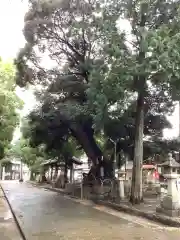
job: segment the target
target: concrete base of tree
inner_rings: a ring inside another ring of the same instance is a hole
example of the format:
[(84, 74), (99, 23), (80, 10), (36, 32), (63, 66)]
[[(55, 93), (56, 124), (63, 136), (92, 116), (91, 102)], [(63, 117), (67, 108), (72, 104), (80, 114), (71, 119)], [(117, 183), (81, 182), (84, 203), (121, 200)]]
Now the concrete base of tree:
[(156, 208), (156, 212), (158, 212), (170, 217), (179, 217), (180, 215), (180, 209), (168, 209), (161, 207), (163, 206), (159, 206)]

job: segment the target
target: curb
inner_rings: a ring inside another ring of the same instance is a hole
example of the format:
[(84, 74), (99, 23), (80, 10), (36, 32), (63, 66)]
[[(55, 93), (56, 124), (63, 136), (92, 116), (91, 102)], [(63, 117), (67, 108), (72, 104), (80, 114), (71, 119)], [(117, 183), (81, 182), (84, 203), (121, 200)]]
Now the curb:
[(21, 236), (23, 240), (27, 240), (27, 238), (26, 238), (24, 233), (21, 228), (20, 224), (12, 207), (4, 190), (1, 184), (0, 183), (0, 187), (3, 193), (4, 197), (5, 198), (7, 202), (9, 207), (14, 219), (19, 231)]
[[(129, 207), (123, 204), (119, 205), (119, 204), (112, 203), (107, 201), (99, 200), (93, 200), (94, 203), (100, 205), (105, 206), (118, 211), (127, 213), (128, 214), (148, 219), (148, 220), (163, 224), (163, 225), (173, 227), (180, 228), (180, 221), (177, 221), (168, 217), (164, 215), (160, 215), (152, 213), (145, 212), (140, 210), (133, 207)], [(42, 188), (65, 195), (69, 196), (71, 198), (79, 199), (79, 198), (75, 196), (71, 196), (70, 194), (64, 193), (66, 192), (60, 189), (54, 189), (51, 187), (42, 187)]]
[(140, 210), (133, 208), (131, 208), (125, 205), (120, 205), (109, 202), (107, 202), (100, 200), (95, 201), (97, 204), (108, 207), (115, 210), (127, 213), (132, 215), (132, 214), (136, 216), (142, 217), (155, 222), (160, 223), (167, 226), (179, 228), (180, 226), (180, 222), (172, 219), (168, 217), (164, 216), (162, 216), (151, 213), (144, 212)]
[(47, 190), (49, 190), (53, 192), (56, 192), (69, 197), (72, 199), (81, 199), (79, 197), (75, 196), (73, 196), (60, 189), (57, 189), (49, 187), (41, 187)]

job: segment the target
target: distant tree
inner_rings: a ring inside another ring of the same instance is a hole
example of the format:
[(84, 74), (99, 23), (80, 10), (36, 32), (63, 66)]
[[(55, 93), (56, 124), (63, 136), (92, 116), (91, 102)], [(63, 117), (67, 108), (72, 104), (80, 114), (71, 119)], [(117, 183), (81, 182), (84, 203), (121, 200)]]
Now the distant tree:
[(13, 64), (12, 63), (4, 62), (0, 59), (0, 158), (1, 160), (4, 156), (5, 152), (13, 137), (13, 134), (16, 127), (19, 123), (19, 115), (18, 111), (22, 108), (23, 104), (21, 100), (18, 97), (15, 92), (15, 68)]
[(37, 154), (38, 150), (35, 148), (30, 147), (29, 143), (27, 139), (21, 139), (17, 141), (12, 145), (8, 152), (8, 155), (12, 157), (12, 156), (20, 160), (21, 159), (23, 163), (24, 163), (29, 167), (35, 164), (37, 158)]

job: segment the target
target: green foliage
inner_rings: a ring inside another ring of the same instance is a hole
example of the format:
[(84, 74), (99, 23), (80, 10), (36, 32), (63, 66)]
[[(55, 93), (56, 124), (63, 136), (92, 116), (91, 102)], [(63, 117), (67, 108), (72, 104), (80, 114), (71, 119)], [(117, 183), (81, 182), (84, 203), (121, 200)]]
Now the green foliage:
[(15, 152), (20, 151), (25, 162), (33, 167), (39, 166), (39, 159), (41, 158), (42, 160), (50, 158), (58, 158), (61, 162), (74, 156), (78, 157), (78, 156), (82, 155), (82, 150), (77, 148), (77, 143), (75, 139), (71, 137), (65, 125), (58, 122), (54, 114), (54, 117), (48, 114), (53, 114), (51, 110), (47, 115), (42, 118), (38, 113), (38, 111), (33, 111), (28, 117), (22, 120), (21, 132), (24, 137), (20, 142), (15, 144)]
[(36, 163), (43, 160), (44, 158), (44, 154), (41, 148), (32, 148), (29, 143), (28, 139), (23, 139), (18, 140), (15, 144), (11, 146), (10, 150), (8, 151), (7, 155), (12, 157), (12, 156), (23, 161), (23, 163), (28, 164), (26, 165), (30, 167), (32, 166)]
[(14, 131), (19, 122), (19, 118), (18, 109), (19, 109), (24, 105), (21, 101), (17, 96), (15, 92), (15, 69), (12, 63), (5, 63), (1, 61), (0, 62), (0, 158), (2, 158), (6, 149), (11, 141), (12, 140)]
[(1, 166), (3, 167), (7, 167), (11, 166), (11, 160), (6, 158), (5, 158), (1, 160)]
[[(170, 126), (165, 117), (165, 114), (171, 114), (173, 109), (173, 99), (179, 99), (179, 67), (180, 63), (179, 46), (180, 41), (179, 34), (179, 5), (180, 1), (142, 1), (118, 1), (122, 7), (119, 13), (120, 20), (128, 20), (131, 27), (129, 30), (130, 34), (130, 42), (128, 34), (123, 34), (119, 28), (120, 34), (119, 36), (120, 42), (119, 46), (115, 40), (110, 48), (112, 56), (109, 66), (109, 71), (105, 70), (106, 75), (103, 73), (105, 63), (91, 74), (91, 86), (87, 91), (88, 99), (88, 103), (91, 107), (96, 127), (101, 129), (103, 124), (106, 135), (118, 140), (120, 149), (122, 149), (133, 157), (133, 152), (135, 137), (135, 119), (138, 114), (134, 115), (135, 109), (129, 111), (128, 107), (133, 103), (139, 93), (143, 93), (144, 111), (145, 116), (144, 125), (144, 137), (150, 137), (149, 141), (144, 141), (144, 157), (159, 152), (159, 147), (165, 145), (165, 141), (162, 140), (162, 129)], [(122, 51), (121, 39), (126, 45), (127, 51)], [(152, 142), (156, 139), (157, 145)]]
[[(69, 135), (74, 136), (90, 158), (95, 158), (102, 154), (93, 138), (94, 132), (92, 128), (93, 123), (92, 120), (96, 114), (93, 107), (88, 99), (89, 92), (88, 89), (92, 89), (91, 82), (93, 85), (94, 69), (97, 74), (99, 70), (105, 78), (109, 69), (109, 64), (112, 60), (113, 51), (111, 49), (114, 43), (120, 46), (122, 52), (116, 48), (117, 54), (113, 61), (118, 61), (120, 55), (124, 56), (128, 56), (128, 52), (123, 40), (124, 33), (119, 40), (119, 35), (116, 29), (116, 21), (119, 16), (119, 10), (120, 4), (116, 1), (111, 1), (107, 2), (102, 0), (85, 2), (85, 1), (70, 0), (67, 5), (65, 0), (57, 5), (53, 3), (49, 3), (48, 8), (43, 2), (39, 2), (38, 8), (35, 3), (30, 4), (30, 8), (25, 17), (24, 33), (27, 43), (25, 47), (19, 54), (16, 60), (17, 72), (17, 83), (22, 86), (28, 83), (34, 84), (38, 83), (45, 89), (44, 94), (36, 92), (36, 95), (42, 104), (38, 110), (39, 123), (36, 124), (34, 119), (34, 125), (37, 131), (32, 131), (32, 141), (37, 145), (43, 138), (46, 143), (47, 149), (56, 149), (61, 148), (63, 141), (69, 139)], [(48, 52), (49, 61), (54, 65), (47, 69), (40, 64), (39, 56), (43, 57), (44, 52)], [(116, 96), (121, 92), (122, 97), (125, 95), (123, 89), (119, 87)], [(99, 93), (99, 102), (106, 104), (106, 102)], [(115, 76), (111, 86), (114, 86), (114, 82), (118, 80)], [(100, 114), (98, 119), (102, 119)], [(31, 114), (30, 119), (33, 119)]]
[[(54, 101), (52, 94), (61, 102), (61, 109), (70, 115), (76, 115), (83, 114), (88, 115), (89, 104), (86, 106), (87, 94), (93, 94), (93, 88), (97, 87), (92, 79), (98, 79), (101, 73), (102, 78), (106, 79), (106, 84), (108, 88), (108, 81), (112, 87), (116, 87), (116, 96), (124, 95), (124, 89), (123, 84), (126, 85), (125, 81), (120, 81), (117, 89), (116, 84), (119, 78), (119, 72), (115, 73), (113, 80), (108, 71), (114, 71), (108, 68), (112, 61), (112, 56), (114, 62), (121, 62), (120, 57), (128, 56), (128, 50), (124, 43), (124, 34), (119, 35), (116, 28), (116, 21), (119, 16), (119, 10), (120, 4), (116, 1), (111, 1), (107, 2), (102, 0), (85, 2), (84, 1), (70, 0), (66, 6), (66, 0), (56, 6), (52, 2), (48, 7), (49, 11), (41, 1), (39, 8), (32, 4), (25, 18), (24, 34), (27, 41), (27, 46), (20, 52), (16, 61), (16, 65), (18, 70), (18, 76), (17, 83), (21, 85), (26, 84), (29, 82), (34, 84), (39, 83), (47, 88), (49, 86), (48, 90), (45, 94), (45, 98), (49, 94)], [(37, 60), (39, 55), (42, 56), (46, 50), (50, 53), (48, 56), (50, 61), (53, 62), (53, 67), (49, 69), (41, 68)], [(97, 103), (102, 104), (106, 104), (106, 99), (98, 95)], [(106, 94), (111, 93), (111, 86), (106, 90)], [(27, 65), (28, 61), (32, 62), (31, 67)], [(65, 62), (62, 69), (61, 61)], [(117, 53), (115, 57), (113, 46)], [(38, 43), (33, 39), (38, 38)], [(47, 44), (43, 41), (47, 38)], [(52, 3), (53, 8), (49, 7)], [(62, 7), (65, 3), (66, 7)], [(58, 22), (57, 26), (54, 22)], [(89, 87), (92, 91), (88, 91)], [(37, 46), (37, 51), (34, 50)], [(30, 73), (29, 77), (26, 76)], [(91, 81), (93, 84), (91, 87)]]
[[(109, 60), (109, 71), (105, 70), (105, 64), (103, 64), (92, 72), (92, 81), (90, 87), (87, 91), (88, 96), (88, 100), (94, 111), (93, 115), (95, 123), (98, 127), (102, 125), (102, 123), (111, 113), (112, 108), (116, 109), (118, 115), (122, 115), (122, 109), (126, 109), (129, 103), (137, 97), (137, 93), (142, 89), (143, 85), (141, 78), (143, 77), (146, 82), (144, 91), (149, 92), (159, 92), (160, 88), (162, 94), (168, 96), (169, 100), (179, 99), (179, 66), (180, 62), (179, 47), (179, 5), (180, 1), (144, 1), (146, 2), (140, 1), (118, 1), (121, 8), (119, 12), (119, 20), (124, 20), (128, 21), (122, 24), (127, 24), (127, 28), (128, 34), (125, 34), (121, 29), (121, 21), (119, 24), (119, 31), (118, 42), (112, 33), (112, 45), (104, 49), (106, 54), (110, 51), (112, 56)], [(145, 54), (144, 58), (139, 62), (139, 56), (140, 52)], [(140, 26), (141, 18), (143, 15), (145, 27)], [(162, 113), (164, 109), (162, 102), (159, 105), (159, 109)], [(154, 103), (156, 100), (154, 97)]]
[[(55, 158), (57, 157), (59, 159), (64, 160), (73, 156), (78, 156), (82, 155), (82, 150), (79, 148), (77, 148), (78, 144), (75, 138), (73, 138), (68, 129), (67, 125), (62, 122), (58, 121), (57, 115), (48, 115), (53, 112), (51, 112), (42, 118), (38, 115), (38, 112), (32, 112), (29, 116), (29, 118), (28, 125), (22, 129), (24, 130), (23, 134), (25, 137), (25, 135), (29, 137), (31, 146), (36, 147), (44, 145), (44, 150), (46, 154), (46, 157), (51, 158)], [(26, 133), (29, 132), (28, 134)]]

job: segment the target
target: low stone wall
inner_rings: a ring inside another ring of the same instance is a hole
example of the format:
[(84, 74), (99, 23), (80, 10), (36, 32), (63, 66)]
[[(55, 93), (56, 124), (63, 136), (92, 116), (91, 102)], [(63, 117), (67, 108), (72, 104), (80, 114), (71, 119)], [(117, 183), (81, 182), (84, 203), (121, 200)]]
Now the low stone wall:
[(125, 180), (124, 183), (124, 192), (126, 197), (129, 197), (130, 195), (131, 185), (131, 181), (127, 180)]
[(103, 199), (110, 198), (112, 197), (114, 193), (112, 188), (110, 186), (96, 185), (93, 186), (85, 185), (82, 186), (81, 183), (77, 183), (71, 184), (72, 183), (67, 183), (65, 189), (65, 191), (66, 193), (76, 197), (83, 197), (83, 199)]

